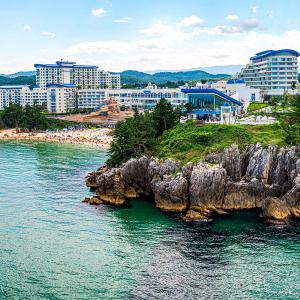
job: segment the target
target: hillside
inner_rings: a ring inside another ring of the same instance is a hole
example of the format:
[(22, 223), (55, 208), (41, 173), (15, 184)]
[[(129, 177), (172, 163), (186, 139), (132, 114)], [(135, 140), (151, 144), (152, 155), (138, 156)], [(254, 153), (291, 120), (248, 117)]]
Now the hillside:
[(267, 125), (217, 125), (215, 124), (211, 125), (197, 126), (192, 122), (187, 122), (187, 123), (178, 125), (172, 129), (164, 133), (159, 144), (157, 153), (160, 158), (171, 158), (185, 162), (192, 161), (196, 161), (202, 158), (210, 152), (219, 152), (233, 144), (237, 144), (242, 150), (246, 145), (260, 142), (265, 148), (268, 144), (279, 145), (285, 145), (285, 134), (281, 127), (277, 124)]
[(227, 74), (211, 74), (200, 70), (190, 71), (168, 72), (161, 72), (153, 74), (150, 74), (142, 72), (132, 70), (128, 70), (121, 73), (121, 79), (123, 84), (146, 84), (149, 82), (157, 84), (164, 84), (168, 82), (175, 82), (182, 81), (186, 82), (189, 81), (193, 81), (205, 79), (211, 79), (228, 78), (231, 76)]
[(31, 87), (35, 86), (36, 82), (36, 76), (32, 75), (34, 76), (20, 76), (11, 78), (9, 77), (4, 76), (0, 76), (0, 85), (30, 85)]

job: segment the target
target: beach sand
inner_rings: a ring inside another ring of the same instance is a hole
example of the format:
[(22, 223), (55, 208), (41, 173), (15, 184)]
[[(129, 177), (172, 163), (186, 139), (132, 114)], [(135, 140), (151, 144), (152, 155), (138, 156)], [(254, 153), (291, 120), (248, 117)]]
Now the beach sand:
[(59, 142), (75, 144), (88, 144), (97, 145), (103, 147), (109, 148), (110, 145), (113, 139), (112, 130), (107, 128), (99, 128), (101, 129), (96, 129), (74, 130), (70, 131), (46, 132), (28, 132), (16, 133), (16, 129), (8, 129), (0, 130), (0, 140), (23, 140), (42, 141)]

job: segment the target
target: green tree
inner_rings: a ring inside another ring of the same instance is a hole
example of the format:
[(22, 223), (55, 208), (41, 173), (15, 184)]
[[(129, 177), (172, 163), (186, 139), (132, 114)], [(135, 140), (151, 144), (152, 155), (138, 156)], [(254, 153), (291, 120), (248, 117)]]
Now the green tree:
[(5, 127), (12, 128), (18, 128), (20, 124), (22, 117), (23, 110), (21, 106), (17, 104), (10, 103), (9, 105), (10, 106), (5, 109), (4, 110), (1, 115), (2, 122)]
[(153, 125), (152, 115), (148, 112), (141, 114), (136, 111), (135, 116), (124, 121), (121, 121), (116, 124), (115, 133), (115, 139), (111, 145), (109, 152), (109, 158), (107, 162), (110, 165), (114, 166), (119, 165), (125, 162), (129, 159), (133, 157), (137, 157), (146, 154), (150, 154), (154, 151), (156, 144), (156, 132)]
[(175, 111), (172, 106), (170, 102), (169, 102), (165, 99), (161, 99), (157, 105), (156, 106), (153, 112), (153, 124), (155, 129), (158, 136), (160, 136), (164, 131), (169, 129), (176, 125), (176, 124), (179, 120), (180, 116), (178, 116), (178, 112)]
[(41, 129), (39, 130), (44, 130), (47, 128), (48, 124), (47, 119), (41, 113), (40, 109), (34, 106), (26, 106), (23, 111), (21, 119), (20, 126), (23, 129), (28, 129), (29, 131), (36, 130)]

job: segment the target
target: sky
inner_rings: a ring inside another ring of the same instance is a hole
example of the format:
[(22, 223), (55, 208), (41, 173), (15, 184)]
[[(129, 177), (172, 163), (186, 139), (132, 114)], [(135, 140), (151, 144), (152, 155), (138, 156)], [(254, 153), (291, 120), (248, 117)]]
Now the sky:
[(0, 33), (1, 37), (0, 56), (0, 74), (34, 69), (34, 63), (53, 63), (60, 59), (71, 60), (81, 64), (96, 64), (103, 70), (118, 71), (132, 69), (141, 71), (190, 69), (204, 67), (246, 64), (251, 56), (263, 50), (289, 48), (300, 51), (300, 0), (294, 0), (99, 0), (0, 0)]

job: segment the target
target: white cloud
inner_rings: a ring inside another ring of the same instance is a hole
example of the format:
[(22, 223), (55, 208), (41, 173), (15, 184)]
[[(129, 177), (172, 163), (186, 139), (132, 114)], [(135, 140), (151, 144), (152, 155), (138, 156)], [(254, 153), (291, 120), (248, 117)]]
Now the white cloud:
[(25, 31), (31, 31), (31, 29), (32, 29), (30, 25), (24, 25), (23, 28)]
[(45, 31), (41, 33), (42, 35), (48, 37), (52, 39), (56, 37), (56, 34), (52, 32)]
[(240, 35), (255, 29), (260, 29), (260, 25), (256, 19), (246, 19), (238, 22), (234, 25), (220, 25), (212, 27), (205, 27), (196, 29), (193, 33), (194, 35), (198, 35), (204, 33), (210, 35)]
[(133, 19), (130, 17), (123, 17), (125, 18), (113, 20), (114, 23), (127, 23), (131, 21)]
[(275, 11), (271, 10), (267, 12), (269, 18), (273, 18), (274, 16), (274, 12)]
[[(100, 64), (105, 69), (115, 71), (119, 71), (127, 69), (146, 70), (164, 69), (168, 70), (185, 69), (221, 65), (229, 65), (246, 64), (251, 56), (258, 52), (268, 49), (279, 49), (283, 48), (300, 49), (300, 30), (296, 30), (288, 31), (280, 35), (274, 35), (252, 31), (240, 32), (240, 27), (223, 27), (226, 25), (220, 25), (215, 27), (207, 27), (206, 30), (210, 30), (212, 34), (207, 34), (204, 29), (198, 28), (197, 32), (184, 33), (185, 37), (184, 40), (177, 40), (177, 29), (171, 26), (173, 29), (172, 34), (166, 34), (171, 31), (169, 27), (164, 28), (164, 34), (159, 36), (155, 30), (156, 36), (147, 35), (141, 39), (122, 41), (113, 40), (109, 41), (87, 42), (73, 45), (64, 51), (69, 59), (85, 63)], [(222, 35), (220, 38), (215, 36), (216, 32)]]
[(139, 30), (139, 32), (147, 36), (153, 36), (160, 37), (162, 43), (167, 44), (167, 42), (169, 42), (173, 40), (178, 41), (182, 41), (187, 39), (191, 34), (183, 31), (182, 30), (179, 26), (175, 26), (170, 24), (166, 24), (161, 22), (156, 22), (153, 26), (143, 29)]
[(249, 9), (250, 9), (252, 13), (256, 14), (258, 9), (258, 6), (250, 6)]
[(106, 10), (102, 9), (104, 8), (99, 8), (97, 9), (93, 9), (91, 13), (92, 13), (92, 15), (99, 17), (101, 17), (106, 14)]
[(238, 20), (239, 18), (239, 16), (235, 14), (231, 14), (227, 15), (226, 19), (229, 20)]
[(187, 27), (193, 27), (202, 26), (204, 24), (204, 20), (196, 16), (190, 16), (188, 17), (187, 17), (183, 19), (178, 23), (180, 26)]

